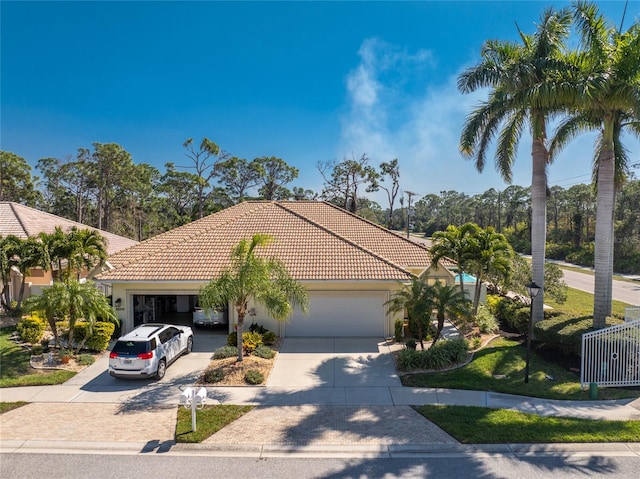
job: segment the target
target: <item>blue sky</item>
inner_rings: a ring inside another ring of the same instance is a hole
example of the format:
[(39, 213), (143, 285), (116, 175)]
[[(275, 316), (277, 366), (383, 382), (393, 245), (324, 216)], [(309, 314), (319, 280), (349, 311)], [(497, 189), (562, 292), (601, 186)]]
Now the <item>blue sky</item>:
[[(182, 144), (189, 137), (198, 143), (204, 135), (233, 155), (250, 159), (259, 156), (277, 156), (300, 169), (300, 178), (292, 184), (320, 191), (323, 184), (316, 168), (317, 162), (367, 154), (373, 165), (399, 158), (402, 188), (422, 195), (452, 189), (471, 194), (506, 186), (490, 164), (481, 175), (458, 152), (458, 141), (463, 119), (484, 94), (461, 95), (455, 85), (459, 73), (479, 60), (480, 45), (488, 38), (517, 41), (516, 23), (525, 33), (533, 33), (536, 22), (545, 8), (569, 3), (548, 1), (300, 2), (1, 2), (1, 148), (25, 157), (33, 166), (42, 157), (64, 158), (96, 142), (117, 142), (132, 154), (134, 161), (149, 163), (163, 170), (166, 162), (189, 165)], [(571, 145), (549, 169), (550, 183), (564, 186), (589, 181), (594, 137), (585, 137)], [(514, 171), (514, 184), (530, 184), (530, 141), (524, 137)], [(598, 2), (603, 12), (618, 25), (625, 5), (623, 1)], [(630, 1), (624, 28), (640, 15), (640, 1)], [(626, 139), (634, 160), (640, 151), (637, 141)]]

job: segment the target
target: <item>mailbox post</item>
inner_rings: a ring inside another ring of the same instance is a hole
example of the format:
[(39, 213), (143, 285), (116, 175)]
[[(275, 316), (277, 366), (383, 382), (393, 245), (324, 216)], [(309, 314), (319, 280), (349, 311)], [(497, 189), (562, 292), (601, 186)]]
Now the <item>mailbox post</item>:
[(198, 406), (202, 409), (206, 403), (207, 395), (207, 390), (203, 387), (196, 392), (195, 388), (188, 387), (181, 393), (180, 400), (181, 404), (186, 408), (190, 408), (192, 416), (192, 431), (196, 432), (197, 428), (196, 421), (196, 410)]

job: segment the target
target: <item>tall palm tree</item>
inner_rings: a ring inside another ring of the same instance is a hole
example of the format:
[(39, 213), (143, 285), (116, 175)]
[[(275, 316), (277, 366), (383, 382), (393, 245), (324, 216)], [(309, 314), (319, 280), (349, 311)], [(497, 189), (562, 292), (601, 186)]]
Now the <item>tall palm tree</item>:
[(242, 336), (244, 319), (248, 311), (248, 303), (250, 299), (263, 306), (275, 320), (284, 321), (290, 317), (296, 307), (306, 313), (308, 306), (308, 297), (305, 288), (297, 281), (290, 276), (284, 264), (275, 258), (266, 258), (255, 255), (257, 248), (266, 246), (274, 240), (271, 236), (256, 233), (250, 240), (242, 239), (231, 251), (231, 267), (222, 272), (219, 278), (213, 279), (200, 289), (198, 302), (206, 309), (214, 309), (232, 303), (238, 315), (237, 336), (238, 362), (243, 360)]
[[(534, 35), (526, 35), (519, 30), (522, 44), (487, 40), (481, 53), (482, 61), (462, 74), (458, 80), (458, 88), (465, 93), (472, 92), (480, 88), (491, 88), (489, 99), (472, 112), (466, 121), (460, 138), (460, 148), (463, 155), (475, 159), (477, 170), (483, 171), (489, 146), (498, 132), (499, 136), (495, 157), (497, 169), (506, 182), (511, 182), (513, 164), (517, 154), (517, 145), (527, 123), (532, 137), (532, 204), (531, 235), (533, 280), (543, 288), (546, 233), (546, 197), (547, 181), (546, 170), (549, 159), (547, 140), (547, 121), (557, 108), (553, 101), (563, 94), (558, 83), (549, 81), (553, 75), (565, 70), (564, 49), (563, 43), (568, 36), (571, 18), (568, 10), (546, 9)], [(543, 319), (543, 294), (539, 294), (533, 304), (533, 322)]]
[(466, 223), (457, 228), (455, 225), (449, 225), (444, 232), (442, 231), (435, 232), (432, 236), (433, 243), (430, 250), (432, 254), (432, 265), (436, 265), (442, 258), (447, 257), (456, 261), (458, 268), (458, 272), (460, 283), (460, 291), (464, 293), (463, 273), (468, 270), (469, 261), (473, 258), (474, 251), (473, 238), (479, 232), (479, 227), (473, 223)]
[(436, 281), (433, 285), (429, 287), (430, 291), (430, 295), (433, 307), (436, 311), (437, 327), (437, 331), (431, 346), (432, 348), (441, 336), (444, 325), (444, 321), (447, 316), (451, 319), (462, 316), (467, 318), (470, 314), (469, 307), (470, 300), (465, 297), (464, 293), (458, 291), (455, 285), (449, 285)]
[(550, 153), (555, 154), (573, 138), (584, 131), (599, 131), (594, 157), (594, 175), (597, 191), (596, 199), (594, 309), (593, 324), (596, 328), (604, 327), (606, 318), (611, 314), (614, 236), (613, 220), (616, 192), (624, 180), (628, 157), (621, 140), (624, 131), (640, 138), (640, 23), (636, 22), (624, 33), (620, 32), (601, 15), (595, 3), (577, 2), (574, 6), (574, 19), (580, 33), (582, 50), (576, 58), (581, 69), (579, 77), (574, 84), (571, 114), (558, 126)]
[(430, 287), (424, 279), (416, 277), (408, 284), (404, 285), (401, 289), (397, 290), (385, 304), (388, 305), (391, 312), (407, 311), (409, 322), (414, 324), (418, 332), (419, 340), (422, 349), (424, 350), (424, 337), (423, 324), (430, 324), (432, 314), (434, 307), (432, 299)]

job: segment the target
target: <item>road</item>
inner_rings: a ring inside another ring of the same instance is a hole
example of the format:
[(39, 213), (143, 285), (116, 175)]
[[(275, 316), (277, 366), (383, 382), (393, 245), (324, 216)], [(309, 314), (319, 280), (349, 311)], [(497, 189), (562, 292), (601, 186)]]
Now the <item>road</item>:
[[(616, 280), (614, 278), (612, 292), (613, 299), (634, 305), (640, 306), (640, 282), (631, 282)], [(587, 274), (578, 272), (571, 270), (562, 269), (565, 281), (567, 285), (573, 288), (588, 292), (593, 294), (594, 290), (594, 276)]]
[(440, 479), (469, 477), (478, 478), (490, 477), (538, 479), (552, 477), (556, 479), (594, 477), (636, 478), (640, 462), (638, 454), (586, 452), (579, 453), (551, 454), (542, 451), (538, 454), (492, 454), (487, 452), (417, 455), (409, 453), (399, 458), (323, 458), (318, 455), (305, 457), (234, 457), (206, 456), (197, 452), (189, 456), (177, 455), (172, 452), (156, 453), (140, 453), (132, 455), (111, 454), (34, 454), (30, 453), (4, 454), (0, 456), (3, 477), (29, 479), (49, 478), (82, 479), (89, 477), (96, 479), (120, 479), (124, 477), (195, 478), (296, 478), (400, 478), (436, 478)]

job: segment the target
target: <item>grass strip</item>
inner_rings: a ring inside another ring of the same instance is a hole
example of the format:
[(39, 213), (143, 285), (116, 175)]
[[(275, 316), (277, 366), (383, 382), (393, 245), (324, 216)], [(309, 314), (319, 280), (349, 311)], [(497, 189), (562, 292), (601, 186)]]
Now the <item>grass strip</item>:
[(511, 443), (595, 443), (618, 442), (640, 442), (640, 421), (614, 421), (556, 417), (545, 417), (508, 410), (466, 406), (442, 406), (428, 405), (414, 408), (422, 415), (462, 443), (466, 444)]
[[(567, 301), (561, 304), (555, 302), (549, 295), (545, 296), (545, 303), (555, 309), (562, 310), (574, 311), (588, 315), (592, 315), (593, 313), (594, 298), (592, 293), (572, 288), (568, 288), (567, 293)], [(633, 305), (616, 300), (612, 300), (612, 313), (624, 318), (625, 310), (626, 308)]]
[(23, 406), (27, 404), (28, 404), (28, 402), (20, 401), (16, 402), (0, 402), (0, 414), (2, 414), (9, 411)]
[[(515, 340), (499, 339), (494, 341), (487, 347), (474, 355), (474, 359), (464, 367), (449, 371), (441, 372), (420, 373), (402, 376), (403, 386), (488, 391), (548, 399), (581, 400), (589, 400), (588, 391), (581, 389), (578, 375), (557, 364), (546, 361), (532, 351), (531, 357), (529, 383), (524, 383), (526, 347)], [(599, 399), (617, 399), (639, 397), (640, 392), (637, 388), (631, 389), (602, 388), (599, 392)]]
[(30, 351), (10, 340), (10, 338), (16, 327), (0, 328), (0, 355), (1, 359), (0, 378), (0, 388), (26, 386), (52, 385), (61, 384), (74, 376), (77, 372), (62, 370), (39, 370), (36, 372), (30, 367)]
[(178, 412), (176, 430), (176, 441), (179, 443), (198, 443), (207, 438), (253, 409), (253, 406), (223, 405), (210, 405), (196, 411), (196, 433), (192, 429), (192, 417), (191, 410), (183, 407), (179, 408)]

